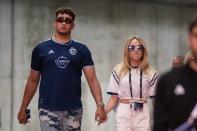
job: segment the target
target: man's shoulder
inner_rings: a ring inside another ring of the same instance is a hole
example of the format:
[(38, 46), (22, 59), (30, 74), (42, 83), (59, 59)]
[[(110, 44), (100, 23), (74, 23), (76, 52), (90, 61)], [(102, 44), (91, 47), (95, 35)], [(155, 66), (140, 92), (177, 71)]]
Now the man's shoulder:
[(52, 41), (49, 37), (48, 39), (46, 39), (42, 41), (39, 42), (36, 46), (36, 48), (40, 48), (50, 46), (52, 45)]
[(88, 48), (86, 44), (83, 43), (76, 40), (72, 40), (75, 46), (82, 49), (87, 48)]
[(41, 50), (41, 53), (44, 48), (45, 50), (45, 47), (53, 45), (52, 44), (52, 43), (51, 39), (47, 39), (45, 40), (44, 40), (35, 45), (33, 49), (33, 52), (40, 52)]
[(178, 67), (176, 68), (169, 71), (168, 71), (162, 75), (161, 75), (160, 79), (163, 80), (167, 80), (165, 81), (177, 79), (183, 74), (184, 74), (184, 73), (187, 69), (187, 65), (182, 65), (184, 66)]

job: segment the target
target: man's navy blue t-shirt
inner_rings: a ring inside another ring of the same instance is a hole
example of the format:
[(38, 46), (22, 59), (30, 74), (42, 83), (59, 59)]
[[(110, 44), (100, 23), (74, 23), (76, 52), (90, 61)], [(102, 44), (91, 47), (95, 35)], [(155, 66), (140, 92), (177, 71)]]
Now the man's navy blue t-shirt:
[(88, 66), (94, 65), (90, 52), (86, 45), (80, 43), (73, 40), (63, 44), (57, 43), (51, 39), (40, 43), (34, 49), (32, 53), (31, 68), (41, 73), (41, 79), (39, 93), (39, 108), (47, 109), (53, 111), (61, 111), (69, 109), (75, 109), (82, 108), (81, 95), (81, 81), (82, 71), (83, 67)]

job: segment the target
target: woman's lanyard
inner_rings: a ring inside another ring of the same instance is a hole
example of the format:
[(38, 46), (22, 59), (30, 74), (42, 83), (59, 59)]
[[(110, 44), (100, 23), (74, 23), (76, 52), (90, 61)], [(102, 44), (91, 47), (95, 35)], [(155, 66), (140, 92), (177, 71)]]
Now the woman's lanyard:
[[(132, 97), (132, 86), (131, 73), (131, 69), (129, 69), (129, 83), (130, 89), (131, 99)], [(142, 75), (143, 73), (141, 68), (140, 73), (140, 98), (142, 98)]]

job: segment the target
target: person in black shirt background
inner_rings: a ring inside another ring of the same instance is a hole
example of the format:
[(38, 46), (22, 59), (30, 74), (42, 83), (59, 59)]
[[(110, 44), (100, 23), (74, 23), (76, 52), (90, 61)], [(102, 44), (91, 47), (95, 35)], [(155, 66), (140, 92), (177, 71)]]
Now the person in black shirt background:
[(172, 62), (172, 68), (176, 68), (182, 66), (184, 63), (184, 57), (182, 56), (178, 56), (174, 57), (174, 58)]
[[(175, 129), (183, 123), (187, 121), (197, 101), (197, 17), (195, 17), (193, 21), (190, 24), (188, 30), (188, 36), (189, 46), (193, 56), (193, 59), (187, 64), (183, 66), (174, 69), (160, 77), (160, 79), (158, 82), (155, 100), (154, 109), (154, 127), (153, 131), (164, 131), (173, 130)], [(194, 125), (196, 129), (197, 129), (197, 125)]]

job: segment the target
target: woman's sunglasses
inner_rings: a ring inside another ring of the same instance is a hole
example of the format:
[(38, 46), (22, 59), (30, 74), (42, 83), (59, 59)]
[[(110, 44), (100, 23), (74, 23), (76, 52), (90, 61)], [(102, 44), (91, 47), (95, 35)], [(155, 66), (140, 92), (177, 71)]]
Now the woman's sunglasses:
[(129, 45), (128, 47), (128, 51), (143, 51), (144, 50), (144, 46), (142, 45)]

